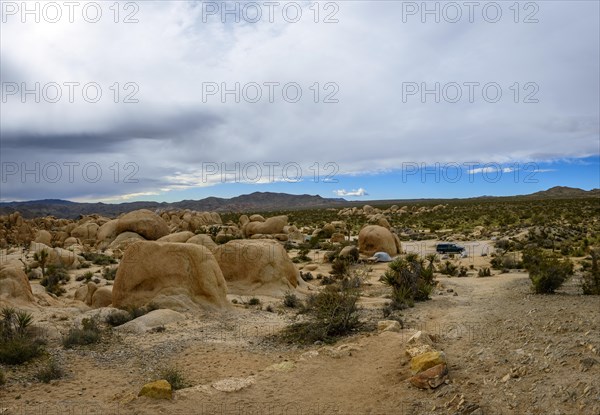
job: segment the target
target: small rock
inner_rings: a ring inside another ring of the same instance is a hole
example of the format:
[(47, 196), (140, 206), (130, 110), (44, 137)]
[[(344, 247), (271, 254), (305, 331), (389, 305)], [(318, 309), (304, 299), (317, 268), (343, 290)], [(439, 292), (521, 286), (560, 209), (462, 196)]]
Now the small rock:
[(432, 367), (414, 376), (409, 379), (410, 383), (417, 387), (421, 389), (434, 389), (441, 385), (445, 383), (448, 372), (446, 363), (442, 363)]
[(248, 387), (255, 383), (255, 378), (251, 376), (246, 378), (229, 378), (223, 379), (213, 383), (212, 386), (215, 389), (224, 392), (235, 392)]
[(415, 373), (419, 373), (428, 369), (432, 367), (446, 362), (445, 354), (443, 352), (433, 351), (416, 356), (411, 359), (411, 370)]
[(387, 331), (398, 332), (401, 330), (401, 326), (399, 322), (395, 320), (382, 320), (384, 321), (379, 321), (377, 324), (378, 331), (387, 332)]
[(170, 384), (165, 380), (160, 380), (145, 384), (137, 396), (144, 396), (155, 399), (172, 399), (172, 388)]

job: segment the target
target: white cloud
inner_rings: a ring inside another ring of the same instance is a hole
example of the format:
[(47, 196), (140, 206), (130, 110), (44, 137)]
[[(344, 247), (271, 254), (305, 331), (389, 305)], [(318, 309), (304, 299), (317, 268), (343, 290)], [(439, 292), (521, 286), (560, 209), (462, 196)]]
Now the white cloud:
[(346, 189), (334, 190), (333, 193), (339, 197), (353, 196), (356, 197), (364, 196), (368, 195), (367, 191), (363, 188), (362, 188), (357, 189), (349, 191), (344, 190)]
[[(60, 103), (22, 103), (19, 96), (9, 97), (3, 108), (1, 131), (2, 161), (23, 162), (105, 161), (105, 172), (114, 161), (133, 162), (139, 166), (139, 183), (128, 186), (105, 186), (95, 197), (136, 194), (217, 184), (199, 180), (193, 170), (203, 162), (296, 162), (304, 166), (335, 164), (339, 175), (353, 176), (393, 170), (405, 163), (457, 163), (486, 160), (508, 165), (515, 161), (533, 161), (596, 155), (599, 132), (599, 79), (598, 2), (545, 2), (536, 24), (514, 24), (512, 10), (506, 6), (500, 23), (488, 24), (478, 15), (475, 23), (421, 23), (421, 16), (412, 16), (408, 23), (398, 24), (403, 2), (338, 2), (337, 24), (314, 23), (314, 3), (302, 2), (304, 18), (293, 25), (282, 19), (279, 8), (275, 24), (222, 23), (216, 15), (203, 22), (201, 2), (138, 2), (137, 24), (114, 24), (111, 2), (99, 2), (104, 6), (102, 22), (19, 23), (20, 16), (7, 16), (7, 22), (2, 24), (0, 72), (2, 82), (31, 83), (97, 82), (103, 90), (102, 100), (94, 105), (84, 101), (79, 90), (71, 104), (65, 87)], [(486, 102), (479, 87), (473, 103), (468, 102), (468, 90), (464, 87), (461, 102), (422, 103), (420, 93), (403, 102), (402, 91), (404, 82), (451, 83), (498, 83), (502, 89), (502, 100), (494, 104)], [(90, 186), (82, 181), (51, 187), (19, 182), (3, 183), (2, 198), (84, 197)], [(202, 100), (203, 82), (227, 83), (228, 88), (253, 82), (263, 86), (260, 103), (234, 102), (231, 93), (223, 104), (219, 93)], [(279, 86), (270, 104), (264, 82), (297, 83), (303, 91), (298, 103), (286, 102)], [(123, 88), (126, 82), (136, 82), (138, 103), (113, 103), (115, 81), (120, 85), (120, 101), (132, 90)], [(521, 103), (532, 90), (526, 82), (538, 84), (537, 103)], [(338, 103), (321, 102), (335, 89)], [(329, 9), (321, 11), (321, 20), (330, 13)], [(515, 104), (515, 82), (520, 93)], [(318, 172), (322, 178), (333, 170)], [(315, 172), (304, 170), (303, 178)], [(121, 19), (130, 12), (122, 9)]]

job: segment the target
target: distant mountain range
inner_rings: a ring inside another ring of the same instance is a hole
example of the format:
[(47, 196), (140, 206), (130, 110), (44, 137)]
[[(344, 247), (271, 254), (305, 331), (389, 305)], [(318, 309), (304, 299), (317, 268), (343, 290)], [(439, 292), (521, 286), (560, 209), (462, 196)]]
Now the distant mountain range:
[[(163, 202), (133, 202), (117, 204), (93, 203), (80, 203), (57, 199), (51, 199), (21, 202), (8, 202), (0, 203), (0, 215), (5, 215), (17, 211), (27, 218), (49, 216), (74, 219), (81, 215), (98, 214), (110, 217), (114, 217), (123, 213), (139, 209), (161, 210), (176, 209), (187, 209), (199, 211), (238, 212), (246, 212), (341, 207), (369, 204), (383, 204), (404, 203), (434, 200), (442, 202), (450, 199), (420, 199), (398, 200), (362, 201), (348, 201), (342, 198), (326, 198), (316, 195), (296, 195), (283, 193), (263, 192), (255, 192), (250, 194), (237, 196), (229, 199), (214, 197), (210, 197), (199, 200), (185, 200), (171, 203)], [(533, 194), (506, 197), (484, 196), (463, 200), (492, 199), (549, 199), (600, 198), (600, 189), (585, 190), (576, 188), (557, 186), (544, 191), (540, 191)]]
[(578, 188), (567, 187), (563, 186), (556, 186), (544, 191), (539, 191), (525, 196), (531, 198), (558, 198), (562, 199), (567, 198), (575, 198), (596, 197), (600, 197), (600, 189), (596, 188), (588, 191)]
[(236, 212), (287, 210), (309, 208), (324, 208), (345, 205), (347, 201), (341, 198), (326, 198), (316, 195), (296, 195), (283, 193), (263, 192), (256, 192), (235, 197), (229, 199), (214, 197), (210, 197), (199, 200), (185, 200), (171, 203), (163, 202), (133, 202), (116, 204), (94, 203), (80, 203), (57, 199), (50, 199), (33, 201), (0, 203), (0, 215), (5, 215), (18, 210), (25, 218), (31, 218), (47, 216), (54, 216), (60, 218), (77, 218), (81, 215), (98, 214), (110, 217), (114, 217), (126, 212), (141, 209), (159, 210), (180, 209), (188, 209), (198, 211)]

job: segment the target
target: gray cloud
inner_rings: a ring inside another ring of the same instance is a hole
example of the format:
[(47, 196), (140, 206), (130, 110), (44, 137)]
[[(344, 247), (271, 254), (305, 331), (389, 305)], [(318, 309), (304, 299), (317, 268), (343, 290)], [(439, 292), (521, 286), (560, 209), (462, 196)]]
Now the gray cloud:
[[(515, 23), (507, 5), (501, 22), (489, 24), (476, 14), (476, 23), (422, 23), (418, 15), (401, 23), (402, 2), (339, 2), (338, 24), (314, 24), (308, 4), (303, 3), (306, 19), (292, 25), (277, 17), (274, 24), (222, 23), (216, 18), (204, 23), (199, 2), (140, 2), (139, 24), (114, 24), (109, 18), (93, 25), (84, 22), (34, 25), (12, 20), (2, 25), (1, 82), (95, 82), (102, 86), (102, 101), (93, 105), (78, 97), (74, 103), (21, 102), (13, 97), (2, 105), (0, 156), (2, 162), (58, 163), (76, 161), (101, 164), (106, 176), (92, 187), (84, 181), (51, 185), (13, 179), (2, 183), (2, 199), (30, 199), (39, 197), (100, 198), (139, 193), (161, 193), (166, 188), (185, 185), (172, 178), (193, 176), (202, 162), (294, 161), (307, 166), (314, 162), (335, 161), (346, 174), (397, 168), (401, 162), (528, 161), (597, 155), (599, 130), (599, 6), (597, 2), (539, 2), (538, 24)], [(294, 82), (302, 86), (302, 99), (297, 103), (287, 103), (278, 90), (274, 103), (233, 102), (230, 96), (224, 104), (218, 95), (202, 100), (204, 82), (249, 83)], [(502, 87), (502, 100), (489, 104), (478, 89), (473, 103), (466, 101), (466, 88), (459, 103), (421, 101), (418, 94), (404, 101), (402, 94), (404, 82), (435, 84), (496, 83)], [(113, 183), (109, 168), (114, 163), (135, 163), (139, 169), (137, 183)], [(139, 87), (137, 104), (114, 103), (110, 86), (134, 81)], [(326, 82), (336, 83), (338, 103), (323, 103)], [(522, 103), (530, 90), (524, 88), (527, 82), (536, 83), (538, 103)], [(319, 103), (314, 103), (314, 83), (319, 82)], [(519, 95), (515, 103), (515, 82)]]

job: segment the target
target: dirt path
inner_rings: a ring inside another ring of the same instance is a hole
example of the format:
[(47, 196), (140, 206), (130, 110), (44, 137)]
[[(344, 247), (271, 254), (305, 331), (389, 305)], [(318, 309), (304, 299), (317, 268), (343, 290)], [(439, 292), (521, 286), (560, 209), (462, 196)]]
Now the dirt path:
[(529, 283), (525, 274), (507, 274), (490, 278), (464, 278), (442, 279), (445, 290), (452, 289), (458, 296), (446, 292), (405, 312), (406, 326), (427, 331), (435, 336), (438, 347), (446, 352), (450, 366), (451, 383), (431, 392), (416, 390), (405, 381), (410, 376), (403, 344), (414, 331), (410, 328), (398, 333), (375, 334), (348, 339), (335, 346), (342, 351), (321, 352), (313, 357), (288, 356), (289, 365), (284, 365), (278, 370), (266, 370), (254, 375), (254, 385), (237, 392), (191, 392), (171, 403), (142, 403), (137, 401), (123, 409), (144, 412), (149, 409), (166, 413), (271, 414), (435, 414), (458, 413), (491, 414), (598, 414), (600, 410), (600, 390), (597, 380), (600, 376), (599, 299), (564, 293), (553, 296), (534, 296), (529, 293)]
[[(404, 329), (399, 333), (367, 333), (345, 339), (331, 347), (315, 346), (305, 349), (265, 347), (260, 334), (283, 322), (276, 314), (259, 311), (240, 310), (239, 315), (225, 317), (227, 325), (243, 327), (244, 334), (238, 337), (202, 334), (224, 325), (194, 315), (163, 333), (121, 337), (118, 343), (108, 344), (106, 352), (62, 352), (70, 377), (48, 385), (33, 383), (10, 386), (0, 397), (0, 413), (17, 414), (44, 408), (60, 413), (145, 414), (265, 414), (269, 415), (290, 414), (407, 414), (565, 414), (600, 415), (600, 324), (599, 320), (600, 298), (577, 295), (574, 281), (555, 296), (531, 295), (526, 274), (505, 274), (488, 278), (441, 278), (441, 288), (433, 293), (433, 299), (403, 312)], [(435, 338), (437, 348), (445, 352), (449, 361), (450, 383), (432, 391), (417, 390), (406, 381), (410, 375), (404, 344), (416, 330), (425, 330)], [(178, 391), (173, 401), (159, 401), (134, 397), (142, 384), (157, 377), (150, 368), (162, 363), (173, 364), (181, 368), (194, 387)], [(237, 378), (224, 386), (251, 385), (234, 392), (219, 391), (211, 385), (228, 377)], [(271, 318), (261, 330), (259, 326), (265, 317)]]

